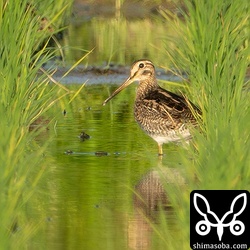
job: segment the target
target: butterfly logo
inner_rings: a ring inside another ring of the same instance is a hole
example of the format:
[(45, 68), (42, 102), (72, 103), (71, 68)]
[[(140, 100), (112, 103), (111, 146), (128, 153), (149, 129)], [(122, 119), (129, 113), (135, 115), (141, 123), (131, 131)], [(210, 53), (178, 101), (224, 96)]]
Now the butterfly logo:
[[(247, 196), (245, 192), (236, 196), (231, 203), (230, 210), (225, 213), (220, 220), (214, 212), (210, 210), (210, 206), (206, 198), (202, 195), (196, 192), (193, 197), (193, 203), (196, 210), (204, 219), (196, 223), (195, 229), (198, 234), (202, 236), (208, 235), (212, 227), (217, 228), (217, 233), (219, 241), (221, 241), (224, 231), (224, 227), (229, 227), (231, 233), (236, 236), (243, 234), (245, 230), (245, 226), (242, 221), (238, 220), (237, 221), (237, 217), (243, 212), (246, 207), (247, 203)], [(234, 205), (237, 203), (240, 204), (240, 199), (243, 199), (243, 204), (240, 209)], [(200, 202), (199, 204), (205, 204), (205, 212), (204, 210), (204, 206), (198, 206), (198, 201)], [(229, 219), (232, 217), (231, 221), (226, 223), (224, 221)]]

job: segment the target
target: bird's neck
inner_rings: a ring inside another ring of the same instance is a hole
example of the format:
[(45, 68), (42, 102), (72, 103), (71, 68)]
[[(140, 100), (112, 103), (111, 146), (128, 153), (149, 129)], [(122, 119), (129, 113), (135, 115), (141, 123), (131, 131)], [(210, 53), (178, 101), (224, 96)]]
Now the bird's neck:
[(159, 84), (158, 86), (157, 81), (155, 78), (152, 78), (152, 79), (140, 81), (139, 84), (138, 89), (137, 87), (137, 92), (136, 99), (138, 100), (143, 99), (147, 96), (152, 92), (158, 88), (159, 88)]

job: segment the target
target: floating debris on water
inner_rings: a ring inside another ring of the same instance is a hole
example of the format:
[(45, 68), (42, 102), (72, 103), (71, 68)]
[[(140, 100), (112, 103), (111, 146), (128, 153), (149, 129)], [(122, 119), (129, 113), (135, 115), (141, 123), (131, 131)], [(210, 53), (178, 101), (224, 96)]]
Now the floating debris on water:
[(83, 131), (82, 131), (78, 137), (79, 137), (81, 141), (86, 141), (84, 140), (90, 139), (90, 136)]
[(96, 151), (95, 154), (97, 156), (106, 156), (109, 154), (107, 152), (103, 151)]
[(64, 152), (66, 153), (65, 154), (69, 155), (74, 153), (73, 152), (72, 150), (68, 150)]

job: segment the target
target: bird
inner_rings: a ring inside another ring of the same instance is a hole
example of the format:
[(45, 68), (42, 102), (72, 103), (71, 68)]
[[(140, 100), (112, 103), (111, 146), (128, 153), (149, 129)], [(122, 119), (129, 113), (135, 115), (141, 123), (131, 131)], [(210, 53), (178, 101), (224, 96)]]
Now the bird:
[(200, 109), (194, 104), (183, 96), (178, 95), (160, 87), (157, 82), (155, 68), (152, 62), (146, 59), (142, 59), (134, 62), (131, 67), (130, 75), (125, 82), (112, 93), (102, 104), (105, 105), (115, 96), (121, 91), (132, 83), (137, 81), (139, 84), (137, 88), (134, 106), (134, 116), (136, 121), (144, 132), (157, 142), (158, 146), (158, 155), (162, 157), (163, 153), (162, 144), (173, 142), (187, 141), (192, 138), (190, 131), (190, 125), (196, 127), (198, 123), (197, 120), (197, 115), (201, 114)]

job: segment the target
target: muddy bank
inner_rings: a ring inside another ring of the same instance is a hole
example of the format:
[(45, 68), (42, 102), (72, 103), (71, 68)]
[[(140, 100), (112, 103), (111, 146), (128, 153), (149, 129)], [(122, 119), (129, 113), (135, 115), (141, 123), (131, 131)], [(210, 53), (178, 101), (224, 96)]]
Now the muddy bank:
[[(90, 66), (86, 67), (81, 65), (76, 67), (69, 73), (65, 77), (61, 77), (71, 68), (69, 67), (55, 66), (47, 65), (43, 67), (47, 71), (52, 69), (56, 71), (55, 72), (52, 77), (57, 81), (64, 84), (82, 84), (86, 82), (88, 84), (103, 84), (101, 83), (117, 84), (121, 83), (126, 79), (127, 79), (130, 73), (130, 66), (125, 66), (112, 64), (108, 66), (110, 67), (104, 66)], [(176, 76), (172, 73), (159, 68), (156, 68), (157, 79), (177, 82), (181, 81), (181, 78)], [(181, 76), (184, 77), (186, 76)]]

